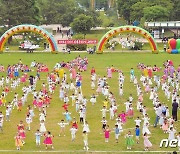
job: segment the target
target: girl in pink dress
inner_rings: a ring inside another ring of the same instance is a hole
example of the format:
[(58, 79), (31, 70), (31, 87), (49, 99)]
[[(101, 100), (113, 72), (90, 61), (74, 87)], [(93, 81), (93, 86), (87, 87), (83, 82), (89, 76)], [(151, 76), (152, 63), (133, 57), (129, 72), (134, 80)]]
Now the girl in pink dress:
[(34, 108), (36, 108), (38, 104), (37, 102), (37, 98), (35, 97), (33, 101)]
[(25, 132), (23, 128), (20, 128), (19, 133), (20, 137), (21, 135), (22, 144), (25, 144), (25, 141), (24, 141), (26, 137)]
[(109, 129), (109, 125), (107, 125), (104, 131), (105, 139), (106, 144), (109, 140), (111, 130)]
[(26, 82), (26, 79), (24, 75), (21, 77), (21, 82), (24, 83)]
[(107, 70), (107, 74), (108, 78), (112, 78), (112, 72), (111, 68), (108, 68)]
[(75, 79), (77, 74), (76, 71), (75, 67), (74, 69), (73, 67), (71, 71), (72, 73), (72, 79)]
[(123, 110), (122, 113), (121, 113), (117, 116), (120, 117), (123, 124), (124, 123), (126, 122), (126, 117), (127, 115)]
[(168, 125), (168, 121), (169, 120), (165, 119), (163, 125), (162, 124), (162, 129), (164, 132), (165, 133), (169, 132), (168, 131), (169, 123)]
[(150, 88), (148, 84), (146, 84), (145, 87), (145, 91), (147, 94), (150, 90)]
[(131, 105), (129, 107), (128, 114), (129, 118), (132, 118), (134, 114), (133, 108), (131, 103)]
[(47, 134), (43, 135), (45, 136), (45, 139), (43, 143), (46, 145), (46, 150), (49, 145), (50, 145), (52, 149), (54, 149), (52, 139), (54, 136), (50, 134), (52, 133), (48, 131)]
[(148, 151), (151, 146), (152, 148), (152, 143), (150, 142), (148, 138), (149, 138), (151, 137), (146, 135), (148, 134), (146, 132), (143, 137), (144, 139), (144, 143), (145, 151)]

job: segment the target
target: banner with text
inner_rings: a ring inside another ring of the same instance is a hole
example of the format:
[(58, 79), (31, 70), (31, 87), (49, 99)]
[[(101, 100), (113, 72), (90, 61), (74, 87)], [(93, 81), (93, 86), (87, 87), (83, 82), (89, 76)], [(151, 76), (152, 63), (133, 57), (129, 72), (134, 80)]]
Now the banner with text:
[(98, 40), (88, 40), (84, 39), (86, 40), (58, 40), (57, 43), (60, 44), (97, 44), (98, 42)]

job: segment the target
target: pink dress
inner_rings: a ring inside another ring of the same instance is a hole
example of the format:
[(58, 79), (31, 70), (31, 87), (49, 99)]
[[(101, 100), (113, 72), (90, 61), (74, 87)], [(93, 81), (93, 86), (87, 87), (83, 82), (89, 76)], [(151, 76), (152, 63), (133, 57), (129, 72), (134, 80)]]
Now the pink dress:
[(168, 125), (169, 127), (168, 123), (163, 123), (162, 128), (163, 131), (168, 131)]
[(108, 78), (112, 78), (112, 71), (110, 67), (107, 71), (108, 77)]
[(128, 116), (132, 117), (134, 115), (133, 108), (129, 108), (128, 112)]
[(149, 92), (150, 90), (149, 85), (146, 85), (145, 90), (145, 92)]
[(98, 93), (100, 93), (102, 89), (101, 88), (99, 85), (96, 91)]
[(20, 130), (19, 133), (22, 139), (25, 139), (26, 137), (25, 132)]
[(25, 76), (22, 76), (21, 78), (21, 82), (24, 83), (26, 82), (26, 80)]
[(88, 70), (87, 69), (87, 65), (84, 65), (83, 68), (84, 71)]
[(37, 106), (37, 100), (33, 100), (33, 105)]
[(52, 140), (52, 136), (51, 135), (47, 135), (43, 143), (47, 145), (52, 145), (53, 144)]
[(147, 148), (152, 147), (152, 143), (150, 142), (148, 138), (150, 137), (148, 136), (143, 136), (144, 140), (144, 147), (149, 147)]
[(125, 123), (126, 121), (126, 116), (128, 116), (124, 113), (120, 114), (119, 113), (119, 117), (121, 118), (122, 123)]
[(72, 72), (72, 79), (75, 79), (77, 74), (75, 69), (73, 67)]
[(3, 102), (2, 104), (2, 99), (0, 99), (0, 106), (2, 106)]
[(43, 106), (43, 102), (41, 101), (38, 102), (38, 107), (41, 108)]
[(104, 131), (105, 138), (109, 138), (110, 134), (110, 130), (108, 129)]

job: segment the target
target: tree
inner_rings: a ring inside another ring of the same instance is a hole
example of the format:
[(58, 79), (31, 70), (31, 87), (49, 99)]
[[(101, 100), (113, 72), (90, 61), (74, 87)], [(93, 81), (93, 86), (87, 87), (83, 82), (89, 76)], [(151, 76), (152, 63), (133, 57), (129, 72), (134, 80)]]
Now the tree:
[[(158, 7), (159, 6), (166, 8), (166, 10), (169, 14), (167, 19), (167, 16), (165, 16), (166, 21), (168, 19), (170, 19), (171, 13), (173, 8), (173, 4), (171, 0), (150, 0), (152, 1), (146, 0), (142, 0), (136, 3), (131, 6), (131, 20), (138, 20), (138, 21), (142, 20), (143, 17), (145, 20), (144, 13), (144, 9), (152, 7), (151, 9), (156, 6), (157, 9)], [(154, 12), (149, 12), (150, 11), (146, 10), (146, 16), (147, 18), (147, 13), (150, 13), (149, 15), (151, 16), (151, 13), (152, 13)], [(156, 9), (155, 11), (157, 11)]]
[(122, 16), (128, 23), (129, 25), (131, 22), (131, 6), (135, 4), (139, 1), (141, 0), (117, 0), (117, 5), (120, 16)]
[(69, 26), (72, 21), (73, 23), (74, 18), (80, 14), (84, 13), (84, 10), (78, 6), (78, 4), (73, 0), (60, 0), (62, 1), (56, 0), (46, 0), (43, 2), (42, 0), (41, 11), (41, 12), (43, 15), (44, 20), (43, 23), (48, 24), (62, 24), (64, 26)]
[(179, 14), (180, 16), (180, 5), (179, 0), (171, 0), (174, 5), (173, 6), (173, 10), (171, 11), (170, 20), (175, 20), (179, 21), (180, 19)]
[(37, 5), (37, 1), (35, 0), (0, 0), (1, 6), (2, 6), (2, 10), (0, 14), (0, 18), (1, 22), (2, 23), (6, 24), (9, 27), (20, 24), (34, 24), (38, 25), (40, 22), (40, 14), (39, 9)]
[(146, 21), (167, 21), (169, 17), (169, 13), (168, 9), (159, 5), (155, 5), (157, 6), (153, 6), (144, 8), (143, 13), (144, 11), (144, 17)]
[(87, 16), (87, 15), (82, 14), (78, 16), (77, 16), (71, 24), (72, 29), (77, 33), (81, 33), (84, 34), (84, 39), (85, 37), (85, 36), (90, 30), (93, 26), (94, 25), (93, 20), (91, 16)]

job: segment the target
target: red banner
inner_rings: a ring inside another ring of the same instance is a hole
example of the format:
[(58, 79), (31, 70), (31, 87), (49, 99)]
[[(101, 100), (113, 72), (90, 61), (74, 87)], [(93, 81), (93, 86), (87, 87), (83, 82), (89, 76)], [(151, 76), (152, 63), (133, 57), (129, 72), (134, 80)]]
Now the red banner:
[(57, 43), (60, 44), (97, 44), (98, 42), (98, 40), (58, 40)]

